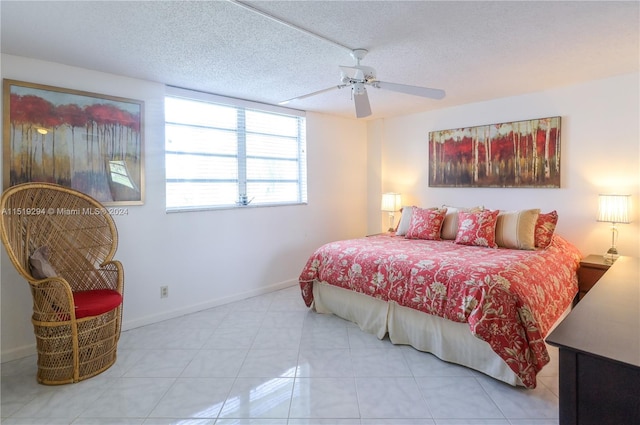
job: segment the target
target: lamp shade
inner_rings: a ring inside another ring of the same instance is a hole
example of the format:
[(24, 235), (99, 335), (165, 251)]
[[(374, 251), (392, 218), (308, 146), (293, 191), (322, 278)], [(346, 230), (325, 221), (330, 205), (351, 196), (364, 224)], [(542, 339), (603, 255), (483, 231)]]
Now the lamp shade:
[(616, 223), (630, 223), (629, 217), (630, 195), (607, 195), (599, 194), (599, 204), (597, 221)]
[(382, 211), (391, 212), (399, 211), (401, 207), (401, 194), (397, 193), (384, 193), (382, 196), (381, 209)]

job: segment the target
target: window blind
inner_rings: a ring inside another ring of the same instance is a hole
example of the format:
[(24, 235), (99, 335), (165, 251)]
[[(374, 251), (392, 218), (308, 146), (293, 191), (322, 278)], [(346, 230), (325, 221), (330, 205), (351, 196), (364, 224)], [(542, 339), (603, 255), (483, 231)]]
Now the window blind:
[(165, 127), (166, 205), (167, 211), (190, 209), (298, 204), (307, 202), (306, 175), (306, 121), (304, 115), (298, 111), (196, 92), (175, 89), (168, 91), (165, 100)]

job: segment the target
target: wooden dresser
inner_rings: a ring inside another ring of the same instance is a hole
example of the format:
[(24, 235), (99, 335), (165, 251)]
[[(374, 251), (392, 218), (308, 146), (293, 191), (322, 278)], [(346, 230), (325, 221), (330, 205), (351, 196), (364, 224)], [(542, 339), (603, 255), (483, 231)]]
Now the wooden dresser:
[(568, 315), (549, 335), (546, 340), (550, 344), (559, 348), (560, 425), (578, 424), (583, 425), (627, 425), (640, 424), (640, 262), (637, 258), (620, 257), (604, 274)]

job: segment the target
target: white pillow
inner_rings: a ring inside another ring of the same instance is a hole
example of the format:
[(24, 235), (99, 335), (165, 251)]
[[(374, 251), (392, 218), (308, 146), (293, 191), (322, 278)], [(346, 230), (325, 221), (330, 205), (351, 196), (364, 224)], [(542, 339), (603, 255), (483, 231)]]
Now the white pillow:
[(507, 211), (501, 211), (497, 218), (495, 240), (499, 247), (518, 249), (531, 250), (535, 249), (535, 227), (540, 213), (540, 209), (527, 209), (529, 210)]
[(414, 206), (403, 206), (402, 208), (401, 217), (398, 226), (396, 230), (396, 235), (401, 236), (405, 236), (409, 228)]

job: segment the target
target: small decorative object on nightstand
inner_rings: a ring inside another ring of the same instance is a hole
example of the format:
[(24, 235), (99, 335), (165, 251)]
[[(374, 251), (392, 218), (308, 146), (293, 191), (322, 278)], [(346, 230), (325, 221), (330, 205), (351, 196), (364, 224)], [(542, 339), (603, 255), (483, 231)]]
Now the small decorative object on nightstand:
[(596, 255), (592, 254), (582, 259), (580, 263), (580, 267), (577, 272), (578, 277), (579, 291), (578, 295), (576, 298), (575, 303), (582, 299), (586, 294), (613, 264), (611, 262), (601, 255)]

